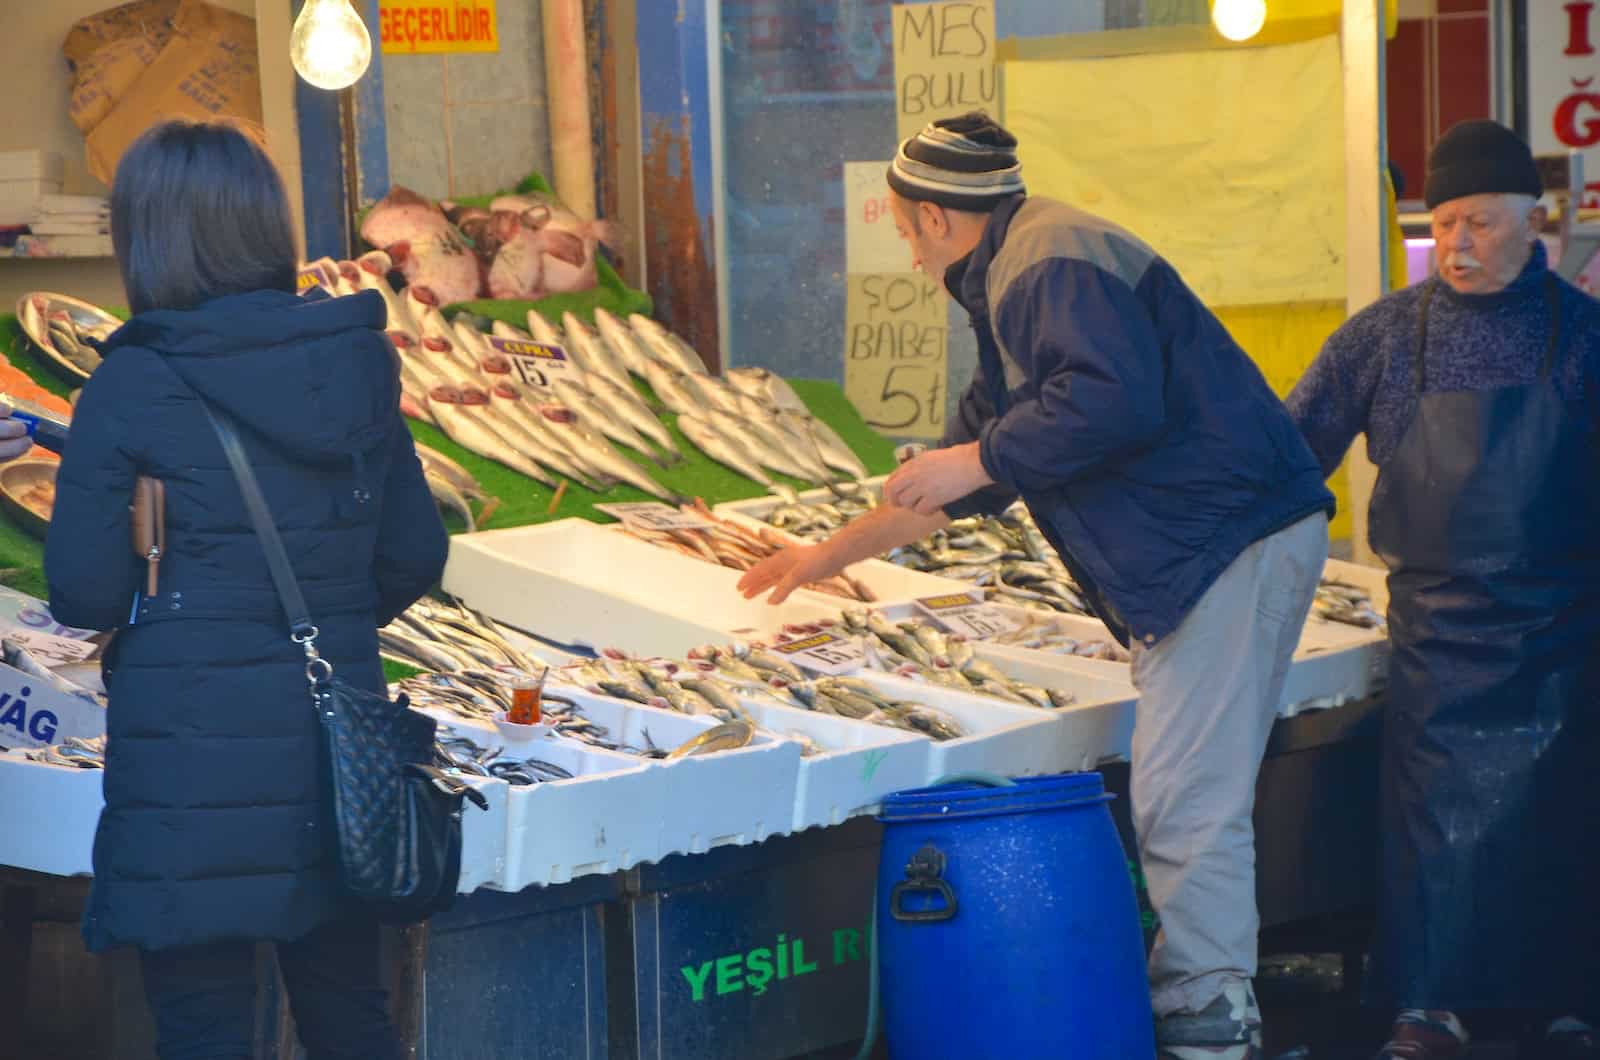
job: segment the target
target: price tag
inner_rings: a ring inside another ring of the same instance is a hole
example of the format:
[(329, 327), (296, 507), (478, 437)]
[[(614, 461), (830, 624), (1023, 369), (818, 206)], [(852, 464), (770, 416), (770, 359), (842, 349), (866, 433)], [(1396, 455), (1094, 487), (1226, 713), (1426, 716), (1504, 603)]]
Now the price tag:
[(84, 660), (94, 653), (96, 645), (87, 641), (71, 639), (31, 630), (10, 630), (5, 633), (5, 638), (20, 644), (47, 667), (55, 667)]
[(1013, 617), (986, 603), (976, 593), (958, 593), (918, 599), (914, 602), (918, 609), (941, 625), (948, 631), (976, 640), (986, 640), (1020, 628), (1020, 623)]
[(785, 656), (796, 665), (809, 671), (832, 676), (856, 672), (863, 667), (865, 660), (864, 649), (857, 640), (841, 638), (831, 633), (821, 633), (773, 646), (773, 650)]
[(552, 372), (567, 372), (571, 367), (570, 359), (563, 347), (530, 341), (489, 337), (488, 344), (493, 351), (507, 358), (524, 384), (545, 387), (553, 386)]
[(326, 279), (319, 269), (306, 268), (299, 271), (297, 278), (297, 293), (303, 294), (315, 287), (326, 287)]
[(704, 529), (712, 525), (707, 519), (693, 512), (685, 512), (661, 502), (595, 504), (595, 508), (619, 519), (627, 526), (644, 530), (663, 531)]

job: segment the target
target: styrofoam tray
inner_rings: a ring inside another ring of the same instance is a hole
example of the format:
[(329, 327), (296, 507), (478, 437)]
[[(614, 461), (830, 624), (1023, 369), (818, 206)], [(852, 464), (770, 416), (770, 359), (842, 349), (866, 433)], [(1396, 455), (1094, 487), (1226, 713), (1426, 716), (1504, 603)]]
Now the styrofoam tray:
[[(557, 735), (508, 748), (509, 757), (543, 759), (577, 774), (573, 779), (510, 787), (503, 868), (495, 885), (514, 892), (530, 885), (560, 883), (580, 875), (617, 871), (677, 853), (699, 853), (720, 845), (753, 843), (790, 829), (800, 753), (800, 745), (759, 732), (747, 747), (665, 762), (606, 750)], [(680, 715), (589, 693), (557, 681), (553, 673), (550, 692), (578, 701), (585, 716), (608, 730), (608, 740), (635, 746), (675, 747), (717, 724), (713, 718)], [(494, 746), (499, 734), (487, 723), (470, 722), (457, 726)]]
[(747, 600), (735, 589), (741, 572), (682, 556), (578, 518), (540, 525), (452, 536), (443, 587), (497, 620), (556, 642), (596, 649), (614, 647), (640, 654), (682, 655), (701, 644), (726, 642), (728, 629), (743, 628), (760, 638), (772, 637), (784, 623), (838, 614), (837, 599), (804, 591), (795, 593), (782, 609), (773, 607), (763, 599)]
[[(932, 574), (901, 567), (878, 559), (868, 559), (847, 567), (845, 572), (868, 589), (874, 597), (874, 606), (880, 606), (908, 602), (921, 597), (935, 596), (963, 590), (966, 584)], [(733, 514), (717, 513), (729, 521), (754, 529), (763, 529), (793, 543), (801, 543), (802, 539), (775, 529), (755, 519)], [(618, 523), (610, 529), (622, 532)], [(819, 594), (830, 600), (837, 599), (826, 594)]]
[(0, 829), (0, 864), (58, 876), (92, 875), (92, 844), (102, 804), (102, 770), (52, 765), (27, 760), (19, 749), (0, 754), (0, 804), (12, 825)]

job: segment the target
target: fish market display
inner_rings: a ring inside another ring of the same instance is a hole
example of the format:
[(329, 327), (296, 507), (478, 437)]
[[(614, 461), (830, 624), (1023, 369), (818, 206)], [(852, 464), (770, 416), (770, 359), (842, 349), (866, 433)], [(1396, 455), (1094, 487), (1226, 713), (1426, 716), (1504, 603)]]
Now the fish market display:
[[(798, 494), (772, 476), (783, 475), (846, 497), (859, 493), (868, 470), (833, 429), (810, 414), (788, 383), (762, 368), (733, 369), (726, 377), (710, 375), (700, 354), (663, 325), (635, 313), (625, 321), (598, 307), (592, 325), (567, 311), (558, 322), (530, 309), (526, 327), (464, 313), (446, 321), (442, 306), (471, 297), (450, 280), (421, 281), (416, 245), (432, 246), (431, 256), (451, 263), (463, 256), (450, 245), (450, 220), (439, 207), (399, 188), (369, 214), (362, 231), (382, 247), (348, 263), (323, 259), (304, 266), (304, 279), (337, 295), (368, 289), (379, 291), (387, 307), (387, 332), (399, 356), (403, 413), (436, 426), (460, 446), (554, 488), (559, 476), (599, 493), (624, 483), (671, 504), (683, 500), (651, 473), (680, 463), (685, 455), (640, 384), (676, 419), (683, 436), (707, 457), (790, 501)], [(490, 284), (500, 298), (508, 269), (519, 276), (553, 268), (549, 252), (538, 266), (526, 219), (552, 214), (538, 232), (559, 235), (569, 250), (579, 238), (557, 210), (510, 198), (497, 201), (488, 219), (475, 216), (472, 239), (496, 249)], [(444, 507), (460, 512), (464, 508), (451, 490), (441, 487), (434, 492)], [(388, 278), (398, 266), (408, 273), (409, 285), (396, 292)], [(506, 217), (523, 227), (504, 233)], [(554, 357), (540, 346), (560, 347)]]
[(1386, 617), (1377, 611), (1370, 596), (1366, 591), (1333, 578), (1323, 577), (1316, 593), (1311, 614), (1327, 621), (1380, 630), (1386, 629)]
[(960, 636), (950, 634), (917, 617), (893, 622), (878, 612), (866, 609), (847, 609), (839, 624), (799, 624), (785, 627), (785, 637), (805, 637), (824, 630), (859, 638), (866, 650), (866, 663), (872, 669), (1043, 709), (1060, 709), (1076, 702), (1072, 694), (1010, 678), (988, 661), (978, 657), (972, 645)]
[(29, 760), (46, 764), (85, 769), (103, 769), (106, 741), (104, 736), (92, 738), (66, 737), (61, 744), (23, 751), (23, 757)]
[[(1018, 502), (997, 517), (964, 518), (918, 542), (894, 550), (882, 557), (899, 565), (984, 587), (1001, 602), (1039, 611), (1054, 611), (1093, 617), (1080, 588), (1040, 531), (1025, 506)], [(824, 539), (878, 504), (877, 494), (864, 488), (858, 495), (834, 497), (823, 503), (804, 503), (797, 498), (770, 509), (762, 519), (774, 528), (810, 542)], [(1324, 620), (1366, 628), (1385, 629), (1385, 621), (1363, 589), (1326, 577), (1321, 580), (1312, 614)], [(1121, 659), (1120, 653), (1105, 654), (1093, 641), (1075, 643), (1068, 652), (1088, 657)], [(1036, 630), (1012, 634), (1023, 642), (1036, 637), (1041, 643), (1020, 645), (1051, 650), (1051, 638)]]
[[(649, 735), (648, 726), (641, 729), (643, 747), (613, 739), (608, 728), (587, 716), (578, 702), (548, 691), (542, 696), (542, 717), (557, 737), (569, 738), (600, 749), (651, 759), (692, 757), (748, 746), (757, 728), (746, 716), (733, 717), (675, 747), (660, 747)], [(405, 679), (397, 687), (415, 706), (448, 712), (469, 720), (489, 720), (511, 707), (511, 692), (503, 673), (478, 671), (453, 674), (428, 674)], [(502, 749), (487, 750), (457, 729), (452, 729), (450, 739), (438, 741), (452, 765), (478, 775), (494, 776), (516, 783), (532, 783), (546, 779), (568, 779), (572, 775), (558, 766), (532, 759), (504, 759)], [(532, 766), (531, 775), (519, 780), (507, 775), (505, 770)], [(496, 762), (507, 763), (502, 769), (496, 769)]]
[(538, 299), (550, 294), (590, 290), (597, 283), (596, 254), (598, 244), (613, 239), (608, 223), (580, 219), (552, 196), (533, 193), (496, 197), (487, 209), (433, 201), (405, 187), (396, 186), (365, 215), (360, 234), (369, 245), (390, 255), (411, 286), (427, 288), (445, 304), (487, 297), (506, 299)]
[[(753, 723), (740, 701), (741, 696), (781, 706), (804, 709), (923, 734), (940, 741), (966, 735), (960, 724), (946, 713), (917, 702), (890, 698), (861, 680), (836, 676), (810, 679), (792, 663), (756, 644), (731, 647), (706, 646), (695, 651), (688, 660), (634, 659), (618, 651), (606, 651), (599, 659), (571, 663), (558, 677), (597, 693), (686, 714), (712, 716), (725, 723)], [(791, 739), (799, 739), (805, 754), (815, 753), (816, 747), (796, 733), (773, 733)]]
[(378, 632), (380, 652), (384, 657), (422, 670), (449, 673), (509, 667), (516, 670), (536, 673), (547, 664), (513, 645), (494, 620), (458, 602), (443, 602), (424, 597)]
[[(691, 557), (738, 570), (748, 570), (763, 559), (782, 550), (788, 543), (775, 535), (766, 535), (714, 515), (698, 497), (692, 505), (683, 505), (681, 509), (707, 519), (713, 525), (697, 529), (651, 530), (624, 523), (621, 530), (626, 533), (662, 547), (673, 549)], [(809, 584), (805, 588), (861, 602), (873, 602), (876, 598), (868, 587), (845, 572), (832, 578)]]

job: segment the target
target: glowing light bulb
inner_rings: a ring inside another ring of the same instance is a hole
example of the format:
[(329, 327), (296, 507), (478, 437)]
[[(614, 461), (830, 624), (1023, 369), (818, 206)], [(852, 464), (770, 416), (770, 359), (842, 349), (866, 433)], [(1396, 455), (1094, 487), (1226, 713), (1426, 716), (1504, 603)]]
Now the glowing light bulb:
[(359, 16), (349, 5), (348, 0), (307, 0), (293, 26), (290, 42), (290, 59), (298, 74), (313, 86), (328, 90), (342, 89), (356, 82), (370, 65), (372, 48), (368, 30)]
[(1243, 41), (1254, 37), (1263, 27), (1266, 16), (1266, 0), (1214, 0), (1212, 8), (1212, 21), (1218, 32), (1227, 39), (1234, 41)]

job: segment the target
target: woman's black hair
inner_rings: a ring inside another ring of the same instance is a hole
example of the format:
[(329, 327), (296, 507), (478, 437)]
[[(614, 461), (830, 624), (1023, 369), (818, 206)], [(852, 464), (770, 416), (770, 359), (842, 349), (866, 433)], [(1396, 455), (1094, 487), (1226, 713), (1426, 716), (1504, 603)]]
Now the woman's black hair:
[(111, 198), (111, 235), (131, 310), (136, 313), (159, 309), (190, 309), (219, 296), (266, 289), (295, 292), (298, 259), (289, 206), (281, 177), (254, 135), (236, 123), (193, 121), (166, 121), (146, 131), (120, 159)]

